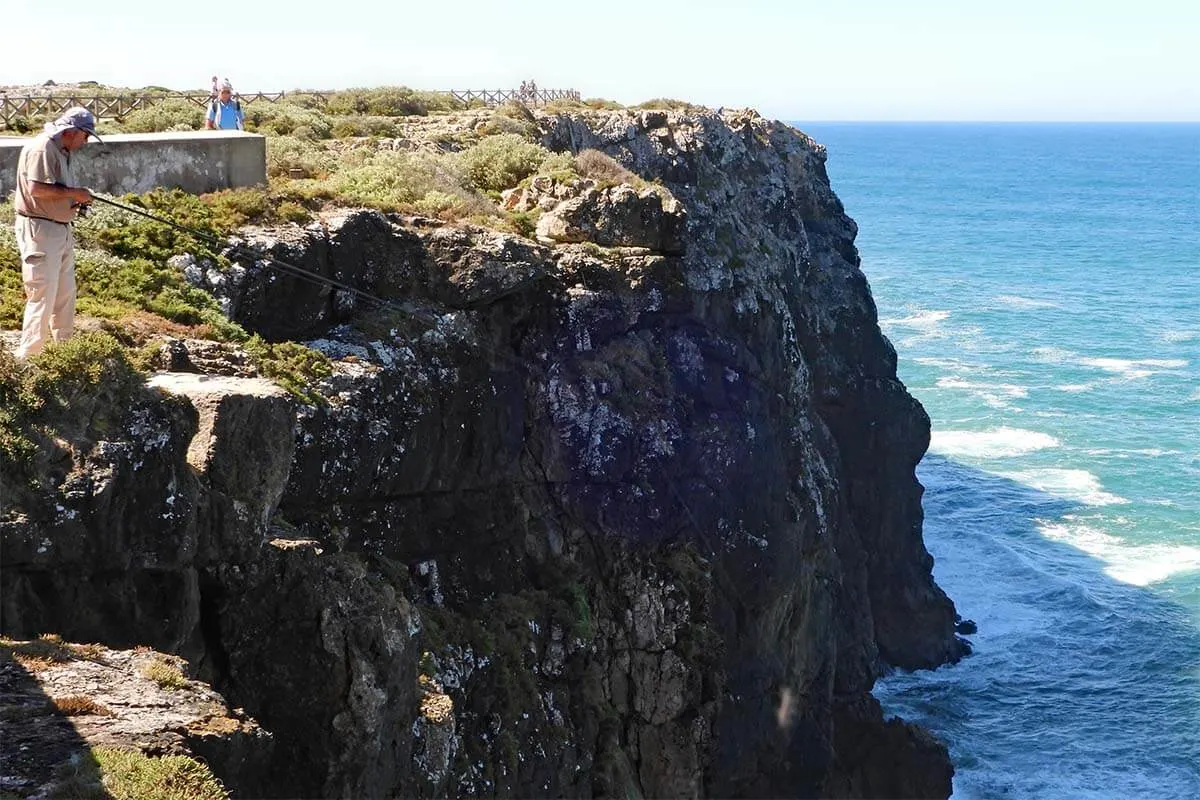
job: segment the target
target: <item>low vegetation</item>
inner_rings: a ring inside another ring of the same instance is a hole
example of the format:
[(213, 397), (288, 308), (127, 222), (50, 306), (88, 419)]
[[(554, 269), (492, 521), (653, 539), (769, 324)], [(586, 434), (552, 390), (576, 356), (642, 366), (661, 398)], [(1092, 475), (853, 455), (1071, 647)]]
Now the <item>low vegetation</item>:
[(97, 747), (73, 757), (60, 769), (55, 784), (47, 796), (75, 800), (226, 800), (230, 796), (208, 767), (192, 758), (184, 756), (150, 756), (141, 752), (108, 747)]
[(85, 695), (70, 695), (62, 697), (53, 698), (52, 702), (57, 711), (65, 716), (112, 716), (112, 711), (94, 699)]
[(635, 185), (644, 184), (645, 182), (610, 156), (598, 150), (592, 149), (587, 149), (578, 153), (574, 159), (574, 167), (581, 176), (595, 180), (602, 187), (626, 183)]
[(64, 642), (60, 636), (53, 634), (44, 634), (38, 638), (28, 641), (19, 641), (0, 637), (0, 661), (15, 661), (31, 672), (38, 672), (54, 665), (79, 660), (101, 661), (101, 646), (89, 644), (77, 644)]
[(330, 95), (325, 107), (326, 113), (334, 115), (423, 116), (431, 113), (461, 110), (464, 106), (445, 93), (420, 91), (400, 86), (396, 87), (355, 88), (337, 92)]
[(168, 689), (182, 689), (188, 686), (189, 682), (177, 664), (162, 657), (157, 657), (142, 666), (141, 673), (144, 677), (152, 681), (161, 688)]
[[(110, 335), (103, 333), (81, 333), (68, 341), (49, 346), (41, 353), (23, 362), (16, 361), (7, 348), (0, 348), (0, 484), (11, 501), (20, 488), (32, 485), (45, 462), (53, 457), (59, 448), (51, 439), (70, 435), (78, 424), (103, 425), (107, 419), (122, 414), (131, 396), (141, 384), (140, 377), (123, 347)], [(46, 652), (32, 657), (50, 657), (52, 653), (66, 654), (70, 651), (59, 641), (51, 639), (43, 646)]]
[(147, 107), (135, 110), (123, 120), (121, 127), (124, 132), (137, 133), (169, 131), (195, 130), (202, 127), (206, 111), (204, 107), (187, 99), (179, 98), (161, 100)]
[(640, 103), (632, 107), (637, 109), (654, 110), (666, 110), (681, 111), (695, 113), (706, 111), (705, 107), (681, 100), (669, 98), (655, 98)]

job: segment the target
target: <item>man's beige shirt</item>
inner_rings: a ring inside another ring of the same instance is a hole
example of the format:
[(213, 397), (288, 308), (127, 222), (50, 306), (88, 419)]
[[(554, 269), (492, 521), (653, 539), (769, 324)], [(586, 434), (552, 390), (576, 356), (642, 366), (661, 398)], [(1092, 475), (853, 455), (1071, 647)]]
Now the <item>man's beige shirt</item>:
[(64, 223), (71, 222), (76, 214), (69, 199), (38, 200), (33, 197), (29, 187), (32, 182), (69, 185), (70, 169), (68, 153), (55, 138), (43, 132), (23, 147), (19, 157), (14, 205), (16, 212), (27, 216), (45, 218)]

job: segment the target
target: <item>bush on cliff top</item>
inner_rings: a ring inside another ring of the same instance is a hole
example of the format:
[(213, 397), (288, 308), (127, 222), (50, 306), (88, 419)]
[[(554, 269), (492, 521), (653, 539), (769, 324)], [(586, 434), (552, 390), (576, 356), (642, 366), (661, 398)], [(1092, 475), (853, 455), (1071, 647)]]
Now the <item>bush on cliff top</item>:
[(385, 151), (357, 156), (345, 160), (342, 167), (328, 181), (339, 198), (349, 203), (391, 212), (419, 213), (454, 220), (476, 213), (494, 213), (494, 208), (484, 199), (465, 186), (464, 176), (455, 162), (445, 157), (421, 152), (412, 153)]
[(538, 169), (540, 165), (554, 154), (540, 145), (529, 141), (517, 134), (505, 133), (485, 138), (457, 156), (458, 163), (462, 165), (466, 177), (474, 187), (484, 191), (498, 192), (515, 186)]
[(417, 91), (403, 86), (370, 88), (353, 88), (331, 94), (324, 109), (331, 115), (339, 115), (424, 116), (432, 112), (449, 111), (461, 107), (452, 97), (443, 93)]
[(198, 104), (189, 100), (180, 98), (163, 100), (146, 107), (135, 110), (125, 117), (120, 126), (122, 132), (141, 133), (182, 130), (195, 130), (203, 127), (206, 109)]
[(327, 115), (318, 110), (287, 102), (274, 103), (261, 101), (243, 105), (246, 130), (266, 135), (287, 136), (310, 140), (327, 138), (331, 135), (333, 124)]
[(121, 413), (141, 381), (140, 375), (119, 343), (107, 333), (84, 332), (65, 342), (51, 344), (41, 353), (23, 362), (16, 361), (6, 348), (0, 348), (0, 485), (8, 492), (31, 484), (39, 472), (36, 459), (49, 457), (49, 448), (38, 444), (44, 437), (38, 430), (43, 426), (54, 428), (65, 420), (73, 420), (75, 425), (97, 423), (106, 408), (109, 416)]
[(673, 110), (694, 113), (704, 112), (708, 110), (706, 107), (681, 100), (669, 98), (654, 98), (638, 104), (633, 108), (648, 110)]

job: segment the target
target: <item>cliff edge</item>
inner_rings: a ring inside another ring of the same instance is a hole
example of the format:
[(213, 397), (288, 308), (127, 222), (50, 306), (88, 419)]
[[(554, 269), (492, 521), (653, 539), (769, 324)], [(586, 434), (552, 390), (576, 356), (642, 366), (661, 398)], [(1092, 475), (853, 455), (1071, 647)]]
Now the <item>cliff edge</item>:
[(273, 735), (272, 766), (254, 779), (280, 796), (948, 796), (952, 771), (944, 745), (906, 722), (885, 720), (869, 689), (884, 667), (931, 668), (961, 657), (953, 604), (932, 580), (914, 468), (928, 446), (929, 418), (900, 382), (854, 247), (856, 227), (829, 186), (823, 148), (795, 129), (748, 112), (619, 111), (538, 116), (538, 137), (554, 152), (597, 151), (620, 165), (605, 179), (545, 173), (505, 192), (501, 203), (530, 215), (530, 236), (362, 210), (326, 214), (317, 224), (245, 230), (245, 241), (262, 251), (402, 305), (371, 309), (358, 297), (246, 262), (228, 275), (196, 274), (195, 283), (218, 295), (232, 319), (272, 340), (301, 339), (330, 358), (332, 373), (301, 401), (239, 371), (236, 348), (186, 340), (165, 347), (152, 385), (94, 391), (85, 415), (47, 421), (35, 482), (9, 495), (1, 514), (3, 630), (20, 638), (49, 632), (117, 647), (144, 643), (186, 657), (201, 677)]

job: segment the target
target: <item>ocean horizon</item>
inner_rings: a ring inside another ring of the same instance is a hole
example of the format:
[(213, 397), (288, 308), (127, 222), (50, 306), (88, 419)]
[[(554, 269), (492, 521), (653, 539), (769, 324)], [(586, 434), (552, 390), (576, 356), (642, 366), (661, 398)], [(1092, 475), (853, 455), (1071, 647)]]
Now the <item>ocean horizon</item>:
[(828, 148), (831, 185), (859, 226), (858, 245), (884, 332), (897, 348), (900, 377), (932, 417), (932, 442), (917, 475), (925, 486), (925, 541), (936, 560), (934, 575), (965, 617), (978, 623), (973, 654), (954, 667), (882, 678), (875, 691), (888, 713), (923, 724), (947, 742), (956, 767), (956, 798), (1193, 798), (1200, 795), (1200, 122), (789, 122)]

